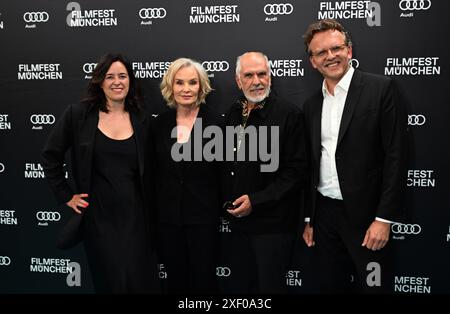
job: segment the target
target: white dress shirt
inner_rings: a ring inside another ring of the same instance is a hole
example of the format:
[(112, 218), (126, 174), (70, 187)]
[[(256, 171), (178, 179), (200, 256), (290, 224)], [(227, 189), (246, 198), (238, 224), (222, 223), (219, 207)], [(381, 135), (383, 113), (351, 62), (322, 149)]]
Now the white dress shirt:
[(321, 148), (320, 171), (319, 182), (317, 190), (324, 196), (334, 199), (343, 200), (340, 188), (335, 159), (335, 155), (338, 137), (341, 119), (350, 84), (354, 71), (355, 70), (351, 67), (334, 88), (334, 95), (330, 94), (327, 88), (325, 79), (322, 84), (323, 100), (322, 114), (321, 121)]

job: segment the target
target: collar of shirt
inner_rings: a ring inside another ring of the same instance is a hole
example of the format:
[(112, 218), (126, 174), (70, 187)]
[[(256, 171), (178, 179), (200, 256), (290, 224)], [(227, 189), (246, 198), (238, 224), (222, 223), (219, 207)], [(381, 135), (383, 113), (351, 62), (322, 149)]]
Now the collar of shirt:
[[(336, 86), (335, 89), (335, 95), (341, 91), (348, 92), (352, 77), (354, 73), (354, 70), (352, 66), (349, 66), (349, 68), (345, 75), (344, 75)], [(323, 80), (322, 89), (322, 91), (324, 98), (331, 95), (328, 91), (325, 80)]]
[(263, 109), (265, 104), (265, 100), (259, 103), (256, 103), (252, 109), (253, 110), (249, 110), (249, 104), (247, 100), (246, 99), (241, 101), (242, 107), (242, 119), (244, 127), (246, 125), (250, 112), (254, 110), (261, 110)]
[[(271, 92), (269, 96), (259, 103), (255, 105), (255, 107), (250, 111), (254, 111), (255, 112), (253, 113), (258, 115), (263, 119), (267, 118), (269, 103), (271, 103), (273, 97)], [(247, 101), (245, 97), (242, 97), (237, 101), (233, 107), (233, 110), (235, 110), (239, 111), (243, 121), (244, 122), (246, 122), (248, 118), (248, 107)]]

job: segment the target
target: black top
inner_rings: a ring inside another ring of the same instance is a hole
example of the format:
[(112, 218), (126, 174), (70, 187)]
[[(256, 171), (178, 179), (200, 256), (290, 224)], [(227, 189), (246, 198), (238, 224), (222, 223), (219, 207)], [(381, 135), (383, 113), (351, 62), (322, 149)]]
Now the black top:
[(89, 198), (91, 206), (95, 205), (95, 212), (90, 211), (99, 221), (111, 223), (113, 228), (125, 230), (129, 228), (131, 232), (142, 220), (143, 204), (139, 186), (138, 173), (138, 165), (135, 140), (134, 135), (124, 140), (115, 140), (108, 137), (99, 130), (97, 130), (97, 135), (94, 147), (92, 181), (92, 190)]
[[(90, 193), (90, 189), (92, 169), (94, 140), (96, 136), (99, 114), (97, 107), (80, 104), (72, 104), (66, 108), (62, 115), (57, 121), (50, 135), (45, 144), (42, 154), (42, 164), (45, 172), (45, 176), (59, 203), (64, 204), (70, 200), (74, 194), (81, 193)], [(148, 173), (144, 166), (149, 162), (144, 159), (149, 156), (145, 151), (149, 145), (147, 136), (148, 134), (149, 120), (145, 111), (129, 111), (130, 118), (134, 133), (134, 137), (136, 141), (142, 189), (144, 184), (144, 173)], [(70, 153), (70, 164), (75, 185), (71, 186), (65, 176), (64, 162), (66, 153), (69, 149)]]
[[(218, 161), (207, 161), (203, 157), (196, 161), (175, 161), (172, 156), (172, 148), (177, 139), (171, 137), (172, 130), (176, 127), (176, 110), (171, 110), (160, 115), (152, 121), (151, 126), (152, 133), (151, 137), (154, 141), (153, 152), (155, 171), (155, 183), (157, 216), (159, 222), (177, 225), (210, 224), (218, 224), (219, 214), (221, 206), (219, 192), (219, 173), (220, 166)], [(196, 146), (202, 150), (204, 146), (210, 139), (201, 137), (204, 129), (209, 126), (221, 126), (221, 117), (205, 105), (201, 105), (200, 109), (188, 142), (180, 146), (180, 151), (184, 149), (190, 150), (192, 159), (194, 159), (194, 151)]]

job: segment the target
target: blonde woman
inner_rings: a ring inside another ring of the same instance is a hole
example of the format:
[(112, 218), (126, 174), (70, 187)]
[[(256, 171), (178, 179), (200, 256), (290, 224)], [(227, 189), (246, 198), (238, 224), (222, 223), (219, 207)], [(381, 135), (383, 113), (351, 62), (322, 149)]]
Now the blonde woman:
[[(192, 293), (213, 293), (217, 290), (215, 272), (218, 241), (218, 224), (220, 204), (219, 197), (219, 170), (217, 161), (194, 160), (194, 149), (201, 149), (206, 141), (197, 135), (202, 134), (205, 127), (212, 125), (220, 125), (220, 117), (206, 103), (206, 97), (212, 89), (206, 72), (200, 63), (188, 58), (180, 58), (171, 63), (160, 85), (162, 94), (170, 111), (158, 116), (152, 123), (156, 172), (156, 205), (158, 221), (158, 236), (161, 260), (167, 272), (168, 292), (181, 294)], [(185, 156), (180, 161), (180, 155)]]

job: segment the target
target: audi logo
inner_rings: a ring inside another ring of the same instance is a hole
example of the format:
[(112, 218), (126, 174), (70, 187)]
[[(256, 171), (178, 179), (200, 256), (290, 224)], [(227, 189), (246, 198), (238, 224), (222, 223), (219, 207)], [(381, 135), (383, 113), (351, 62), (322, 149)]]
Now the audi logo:
[(399, 8), (404, 11), (419, 10), (428, 10), (431, 6), (431, 0), (401, 0), (399, 4)]
[(223, 72), (228, 70), (229, 68), (229, 63), (226, 61), (204, 61), (202, 64), (206, 71), (211, 72)]
[(11, 259), (7, 256), (0, 256), (0, 266), (6, 266), (10, 265), (11, 261)]
[(61, 218), (61, 214), (58, 212), (54, 212), (40, 211), (36, 213), (36, 218), (40, 221), (59, 221)]
[(43, 11), (44, 12), (28, 12), (24, 13), (23, 18), (26, 23), (46, 22), (49, 20), (49, 15), (47, 12)]
[(395, 234), (413, 234), (415, 235), (420, 233), (421, 231), (421, 226), (417, 224), (408, 224), (394, 223), (391, 227), (392, 232)]
[(356, 59), (351, 59), (350, 61), (349, 59), (349, 64), (354, 68), (358, 68), (359, 66), (359, 61)]
[(231, 271), (229, 267), (216, 267), (216, 276), (221, 277), (229, 277), (231, 275)]
[(0, 173), (2, 173), (5, 169), (5, 167), (3, 163), (0, 163)]
[(142, 8), (141, 10), (140, 8), (139, 14), (140, 18), (145, 19), (159, 18), (163, 18), (165, 17), (167, 12), (166, 11), (164, 8)]
[(34, 114), (30, 116), (30, 120), (32, 124), (53, 124), (55, 121), (55, 116), (51, 114)]
[(91, 74), (95, 68), (97, 64), (98, 63), (85, 63), (83, 66), (83, 71), (87, 74)]
[(408, 125), (416, 126), (420, 126), (425, 124), (426, 120), (425, 116), (421, 114), (411, 114), (413, 115), (408, 115)]
[(264, 13), (267, 15), (288, 15), (292, 13), (293, 11), (293, 5), (289, 3), (285, 3), (287, 4), (268, 4), (264, 6)]

